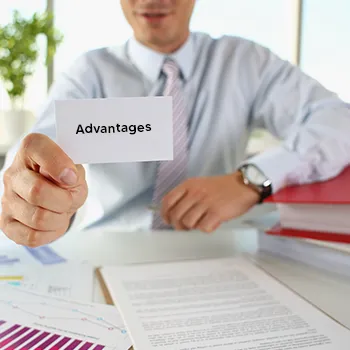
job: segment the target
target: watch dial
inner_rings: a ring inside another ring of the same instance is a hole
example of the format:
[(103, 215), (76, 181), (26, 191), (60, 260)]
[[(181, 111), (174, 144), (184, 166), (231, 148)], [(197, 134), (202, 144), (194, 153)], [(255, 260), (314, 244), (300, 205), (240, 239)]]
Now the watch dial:
[(250, 182), (257, 185), (262, 185), (267, 179), (261, 171), (254, 166), (248, 166), (246, 169), (246, 175)]

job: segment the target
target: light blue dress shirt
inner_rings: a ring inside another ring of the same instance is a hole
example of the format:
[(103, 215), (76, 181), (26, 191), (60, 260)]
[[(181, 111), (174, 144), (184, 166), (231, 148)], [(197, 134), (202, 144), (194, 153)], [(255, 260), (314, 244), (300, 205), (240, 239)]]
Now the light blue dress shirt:
[[(266, 48), (243, 38), (228, 36), (215, 39), (204, 33), (192, 33), (187, 41), (172, 57), (180, 66), (183, 76), (183, 85), (187, 99), (190, 142), (190, 155), (188, 167), (188, 177), (219, 175), (234, 172), (244, 160), (248, 140), (252, 130), (257, 127), (264, 127), (283, 141), (280, 146), (253, 157), (249, 161), (256, 164), (272, 181), (274, 192), (288, 184), (309, 182), (327, 179), (336, 175), (350, 162), (350, 112), (345, 103), (339, 99), (335, 93), (329, 91), (288, 62), (281, 59)], [(94, 50), (83, 55), (56, 81), (32, 131), (45, 134), (55, 140), (55, 121), (53, 101), (57, 99), (75, 99), (161, 95), (165, 77), (160, 73), (165, 55), (153, 51), (131, 38), (125, 45)], [(95, 227), (99, 225), (113, 225), (119, 231), (146, 229), (150, 228), (152, 212), (147, 208), (151, 201), (156, 172), (156, 162), (104, 164), (86, 165), (89, 196), (82, 211), (83, 217), (80, 227)], [(18, 147), (17, 143), (8, 154), (4, 169), (10, 165)], [(114, 152), (126, 152), (123, 148)]]

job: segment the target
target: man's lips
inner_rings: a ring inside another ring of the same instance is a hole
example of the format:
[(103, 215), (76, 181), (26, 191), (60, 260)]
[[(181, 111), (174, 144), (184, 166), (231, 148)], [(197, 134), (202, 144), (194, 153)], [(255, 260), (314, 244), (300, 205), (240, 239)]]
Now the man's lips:
[(172, 13), (169, 11), (141, 11), (143, 12), (139, 12), (138, 15), (149, 20), (153, 20), (162, 19), (170, 15)]
[(142, 14), (139, 16), (149, 23), (160, 23), (167, 19), (169, 16), (169, 14)]
[(164, 16), (167, 14), (161, 13), (145, 13), (141, 15), (149, 17), (155, 17)]

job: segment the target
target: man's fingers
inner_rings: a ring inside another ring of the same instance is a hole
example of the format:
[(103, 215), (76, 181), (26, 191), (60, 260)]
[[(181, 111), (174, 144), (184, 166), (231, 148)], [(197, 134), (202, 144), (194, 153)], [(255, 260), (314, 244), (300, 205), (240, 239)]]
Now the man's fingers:
[(169, 213), (168, 215), (170, 219), (170, 223), (177, 229), (181, 229), (188, 228), (184, 224), (182, 219), (187, 212), (199, 202), (203, 199), (204, 195), (204, 193), (200, 192), (187, 192), (187, 194), (181, 198), (182, 199), (178, 201), (176, 205), (171, 208), (170, 207)]
[(31, 247), (36, 247), (48, 244), (54, 241), (62, 235), (66, 231), (67, 227), (64, 228), (60, 231), (41, 231), (35, 230), (15, 220), (7, 218), (6, 220), (3, 216), (0, 219), (0, 226), (3, 231), (7, 237), (16, 243), (20, 245)]
[(44, 176), (48, 177), (56, 182), (65, 186), (75, 186), (78, 180), (77, 169), (73, 162), (59, 146), (48, 137), (46, 135), (38, 134), (29, 134), (22, 142), (19, 154), (27, 167), (33, 170), (41, 172)]
[(3, 177), (4, 187), (4, 194), (2, 198), (2, 211), (0, 215), (0, 228), (10, 239), (19, 244), (34, 247), (50, 243), (64, 234), (69, 226), (71, 216), (83, 205), (86, 199), (88, 190), (85, 178), (85, 172), (83, 167), (74, 165), (71, 159), (47, 136), (38, 134), (30, 134), (24, 139), (11, 167), (6, 170)]
[(205, 232), (210, 233), (217, 229), (220, 225), (221, 223), (220, 216), (215, 213), (208, 211), (206, 214), (200, 221), (197, 225), (197, 228), (202, 231)]
[(68, 189), (72, 196), (73, 204), (71, 210), (75, 211), (79, 209), (85, 202), (88, 194), (88, 188), (86, 183), (85, 174), (85, 170), (83, 166), (81, 165), (77, 165), (76, 168), (77, 168), (78, 180), (77, 186)]
[(9, 199), (4, 201), (3, 206), (6, 210), (6, 212), (12, 213), (12, 217), (16, 220), (31, 228), (35, 230), (42, 231), (48, 231), (59, 230), (63, 226), (70, 221), (67, 213), (59, 214), (43, 208), (36, 206), (30, 204), (20, 197), (15, 193), (14, 193)]
[(173, 207), (185, 196), (187, 192), (185, 187), (180, 185), (167, 194), (163, 199), (161, 209), (161, 215), (163, 219), (167, 224), (171, 224), (170, 212)]
[(51, 211), (59, 213), (65, 213), (70, 211), (73, 203), (72, 194), (67, 190), (61, 188), (37, 173), (28, 169), (24, 169), (15, 173), (12, 178), (12, 190), (31, 205), (38, 206)]
[(197, 225), (200, 220), (205, 216), (208, 209), (208, 206), (203, 202), (199, 202), (190, 209), (187, 213), (186, 213), (182, 219), (183, 224), (189, 229), (194, 229)]

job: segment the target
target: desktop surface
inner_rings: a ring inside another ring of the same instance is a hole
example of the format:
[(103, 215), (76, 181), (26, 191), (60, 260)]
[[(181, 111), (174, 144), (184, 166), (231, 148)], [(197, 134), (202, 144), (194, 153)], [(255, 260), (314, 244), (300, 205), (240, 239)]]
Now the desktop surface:
[[(348, 301), (350, 294), (350, 280), (341, 276), (330, 274), (302, 264), (260, 253), (257, 244), (257, 229), (240, 227), (235, 229), (218, 231), (212, 234), (204, 234), (200, 232), (178, 232), (174, 231), (144, 232), (116, 232), (111, 229), (85, 231), (87, 232), (71, 232), (63, 238), (52, 245), (55, 250), (69, 259), (87, 260), (97, 267), (107, 265), (168, 261), (187, 259), (226, 257), (242, 253), (246, 253), (254, 257), (260, 266), (266, 271), (330, 316), (350, 328), (350, 305)], [(96, 280), (94, 302), (105, 302)]]
[[(350, 279), (329, 273), (295, 262), (265, 254), (259, 252), (257, 242), (257, 229), (242, 226), (236, 228), (220, 230), (212, 234), (206, 234), (199, 232), (182, 232), (170, 231), (148, 232), (117, 232), (112, 229), (80, 231), (71, 231), (50, 246), (64, 258), (74, 261), (86, 261), (97, 267), (104, 265), (109, 265), (169, 261), (188, 259), (212, 258), (233, 256), (237, 254), (246, 253), (253, 257), (262, 268), (290, 288), (310, 302), (350, 329), (350, 305), (348, 301), (350, 294)], [(106, 303), (96, 277), (93, 302)], [(1, 237), (0, 241), (7, 238)]]

